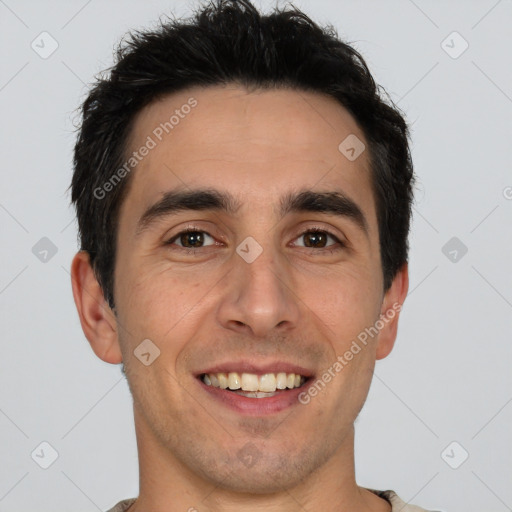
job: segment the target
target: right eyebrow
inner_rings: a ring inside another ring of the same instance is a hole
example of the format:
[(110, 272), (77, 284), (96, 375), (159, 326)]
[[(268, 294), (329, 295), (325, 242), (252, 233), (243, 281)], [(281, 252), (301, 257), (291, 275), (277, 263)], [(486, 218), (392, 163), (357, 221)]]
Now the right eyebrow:
[(192, 191), (172, 190), (166, 192), (161, 199), (146, 209), (137, 223), (136, 232), (136, 236), (140, 236), (145, 231), (158, 219), (182, 211), (189, 210), (202, 211), (200, 210), (221, 211), (233, 215), (237, 212), (241, 205), (231, 194), (212, 189), (197, 189)]

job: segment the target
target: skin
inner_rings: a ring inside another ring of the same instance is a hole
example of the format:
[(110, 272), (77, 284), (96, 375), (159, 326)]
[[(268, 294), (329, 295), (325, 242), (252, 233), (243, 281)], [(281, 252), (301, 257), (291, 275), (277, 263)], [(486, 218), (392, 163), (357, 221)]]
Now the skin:
[[(109, 309), (84, 251), (77, 254), (72, 263), (73, 293), (85, 335), (99, 358), (114, 365), (123, 362), (133, 399), (140, 468), (140, 496), (129, 511), (202, 511), (390, 511), (389, 503), (357, 485), (354, 472), (354, 422), (365, 401), (376, 360), (388, 356), (396, 339), (398, 312), (310, 403), (261, 417), (246, 417), (216, 402), (196, 382), (194, 372), (227, 359), (288, 360), (310, 369), (318, 376), (349, 348), (354, 339), (395, 305), (403, 303), (409, 286), (407, 264), (398, 272), (389, 290), (384, 294), (375, 204), (366, 151), (352, 163), (337, 148), (350, 133), (367, 142), (352, 116), (334, 100), (319, 94), (287, 90), (252, 91), (232, 85), (190, 89), (167, 97), (146, 107), (136, 119), (130, 141), (133, 150), (140, 147), (155, 128), (193, 95), (199, 104), (138, 164), (120, 212), (115, 269), (115, 312)], [(206, 211), (183, 211), (161, 219), (137, 237), (136, 224), (145, 209), (174, 187), (191, 188), (207, 186), (231, 193), (243, 203), (235, 215)], [(322, 213), (291, 213), (280, 220), (276, 209), (282, 195), (305, 188), (316, 191), (341, 190), (361, 208), (368, 222), (368, 235), (348, 218)], [(190, 225), (211, 235), (193, 256), (180, 251), (180, 239), (172, 246), (164, 243)], [(313, 226), (329, 230), (347, 246), (341, 247), (330, 237), (324, 247), (307, 248), (304, 234)], [(237, 254), (236, 247), (250, 235), (264, 248), (262, 254), (250, 265)], [(132, 352), (146, 338), (160, 348), (160, 356), (149, 366), (142, 365)], [(256, 462), (249, 468), (237, 453), (249, 444), (256, 455)]]

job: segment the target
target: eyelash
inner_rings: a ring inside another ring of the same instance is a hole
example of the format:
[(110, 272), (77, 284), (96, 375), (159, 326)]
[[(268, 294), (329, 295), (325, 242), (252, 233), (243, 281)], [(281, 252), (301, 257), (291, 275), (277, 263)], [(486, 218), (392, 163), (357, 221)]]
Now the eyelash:
[[(346, 244), (341, 241), (338, 237), (325, 228), (316, 227), (312, 227), (299, 234), (298, 238), (310, 233), (323, 233), (331, 237), (336, 242), (337, 246), (330, 246), (318, 249), (305, 247), (303, 249), (309, 249), (309, 252), (326, 252), (333, 253), (346, 248)], [(206, 231), (192, 227), (191, 227), (181, 231), (165, 242), (165, 246), (171, 246), (181, 235), (189, 233), (203, 233), (213, 238), (213, 236)], [(195, 255), (205, 247), (193, 248), (188, 248), (176, 246), (176, 249), (189, 255)]]

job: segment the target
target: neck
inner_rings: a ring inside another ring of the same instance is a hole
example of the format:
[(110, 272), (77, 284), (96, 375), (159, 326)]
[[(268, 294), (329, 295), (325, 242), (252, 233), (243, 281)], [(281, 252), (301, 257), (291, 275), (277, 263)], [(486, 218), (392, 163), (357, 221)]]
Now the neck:
[(135, 424), (139, 457), (140, 493), (134, 505), (130, 507), (129, 512), (172, 512), (176, 511), (203, 512), (236, 512), (243, 511), (295, 512), (299, 509), (344, 512), (390, 512), (391, 508), (388, 502), (363, 488), (357, 486), (355, 479), (354, 460), (354, 428), (346, 435), (338, 450), (320, 467), (306, 478), (291, 487), (266, 494), (244, 493), (225, 488), (212, 480), (208, 479), (208, 475), (199, 475), (180, 462), (169, 450), (160, 443), (146, 423), (135, 410)]

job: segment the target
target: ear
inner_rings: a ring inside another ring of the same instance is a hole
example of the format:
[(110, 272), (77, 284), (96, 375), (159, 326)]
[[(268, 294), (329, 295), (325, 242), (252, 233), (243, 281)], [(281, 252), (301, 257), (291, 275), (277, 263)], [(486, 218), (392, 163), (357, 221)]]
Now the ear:
[(381, 321), (384, 322), (384, 326), (380, 331), (376, 351), (376, 360), (384, 359), (391, 351), (394, 345), (397, 334), (399, 315), (407, 294), (409, 285), (408, 266), (406, 262), (397, 273), (390, 287), (386, 293), (383, 300), (381, 310)]
[(89, 254), (85, 251), (80, 251), (74, 256), (71, 267), (71, 274), (73, 295), (83, 331), (96, 355), (105, 362), (116, 364), (122, 362), (122, 357), (117, 334), (117, 325), (115, 316), (104, 297), (103, 292), (97, 280), (91, 265)]

